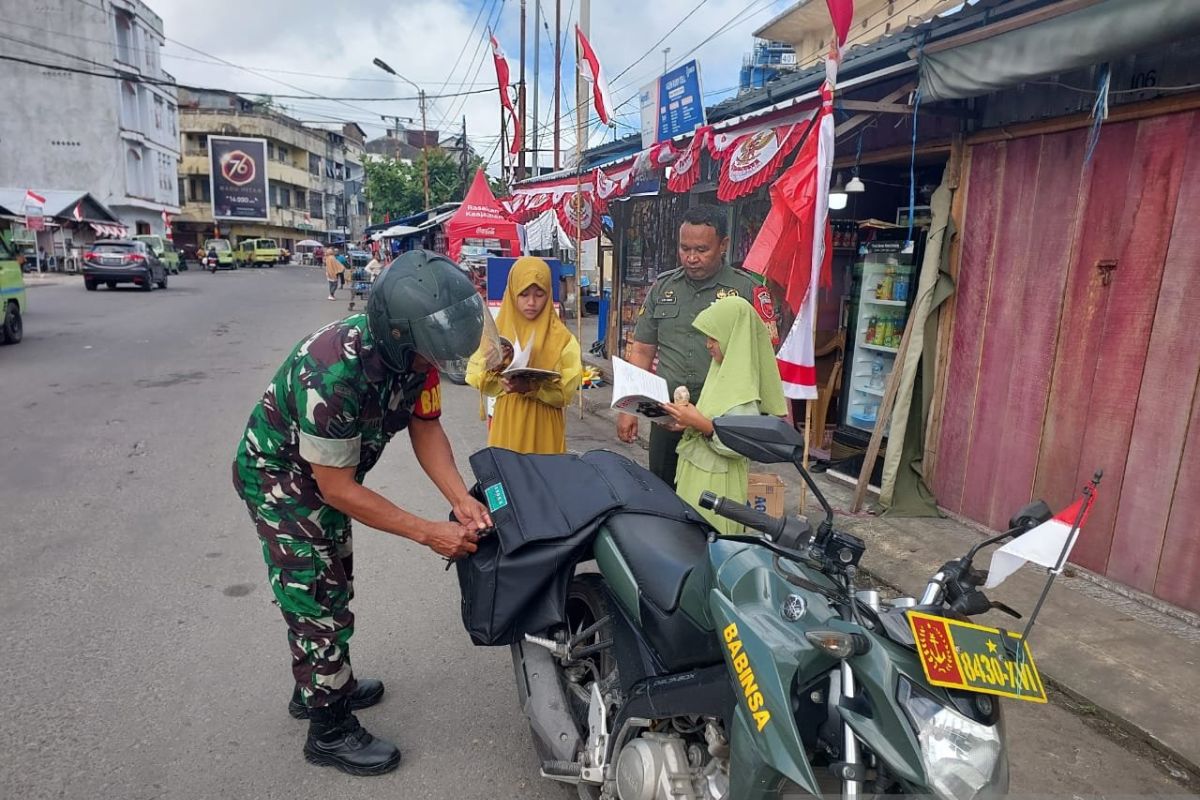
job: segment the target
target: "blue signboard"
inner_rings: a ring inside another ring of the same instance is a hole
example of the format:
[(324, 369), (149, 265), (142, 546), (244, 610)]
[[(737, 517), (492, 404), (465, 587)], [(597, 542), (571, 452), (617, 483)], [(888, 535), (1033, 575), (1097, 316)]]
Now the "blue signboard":
[[(516, 259), (509, 257), (488, 257), (487, 262), (487, 301), (498, 304), (502, 299), (507, 285), (509, 273)], [(574, 274), (573, 266), (563, 264), (557, 259), (544, 259), (550, 267), (553, 293), (553, 302), (560, 303), (560, 285), (562, 277), (568, 277)]]
[(657, 129), (656, 142), (662, 142), (693, 131), (706, 123), (698, 62), (691, 60), (658, 78), (657, 119)]

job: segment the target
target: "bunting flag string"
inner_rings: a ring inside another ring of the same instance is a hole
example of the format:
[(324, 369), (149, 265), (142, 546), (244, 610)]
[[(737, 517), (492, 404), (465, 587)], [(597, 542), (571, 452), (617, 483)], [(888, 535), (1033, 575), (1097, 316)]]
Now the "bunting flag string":
[(672, 166), (672, 174), (667, 183), (668, 189), (676, 193), (685, 193), (690, 191), (698, 181), (703, 151), (706, 147), (711, 148), (711, 142), (713, 131), (712, 126), (704, 126), (697, 129), (690, 143), (680, 154)]

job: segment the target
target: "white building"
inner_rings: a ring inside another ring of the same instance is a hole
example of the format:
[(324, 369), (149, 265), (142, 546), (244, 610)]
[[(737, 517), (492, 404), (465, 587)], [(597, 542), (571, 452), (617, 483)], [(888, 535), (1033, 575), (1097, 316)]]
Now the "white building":
[(118, 215), (131, 234), (163, 232), (163, 211), (173, 216), (179, 212), (177, 175), (179, 159), (178, 112), (174, 79), (162, 69), (160, 51), (164, 41), (162, 20), (139, 0), (105, 0), (99, 3), (76, 0), (10, 0), (3, 4), (10, 20), (0, 41), (0, 53), (35, 63), (3, 62), (0, 84), (5, 109), (0, 115), (0, 186), (23, 187), (39, 191), (71, 190), (86, 191)]

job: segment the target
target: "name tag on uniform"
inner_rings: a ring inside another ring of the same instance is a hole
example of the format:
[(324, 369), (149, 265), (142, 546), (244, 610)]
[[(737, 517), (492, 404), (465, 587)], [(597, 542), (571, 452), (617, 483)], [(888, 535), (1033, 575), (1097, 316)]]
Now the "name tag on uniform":
[(676, 296), (673, 290), (668, 290), (663, 292), (661, 296), (658, 299), (658, 303), (663, 304), (672, 304), (677, 302)]

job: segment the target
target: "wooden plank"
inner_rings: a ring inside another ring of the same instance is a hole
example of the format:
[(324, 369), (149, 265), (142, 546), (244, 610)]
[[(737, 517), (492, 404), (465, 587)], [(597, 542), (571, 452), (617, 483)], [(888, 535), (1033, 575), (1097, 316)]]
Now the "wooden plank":
[(1102, 289), (1108, 296), (1103, 336), (1092, 343), (1098, 352), (1091, 404), (1078, 411), (1088, 417), (1076, 482), (1079, 486), (1095, 468), (1104, 468), (1104, 484), (1089, 517), (1089, 524), (1076, 549), (1079, 563), (1106, 574), (1115, 521), (1126, 475), (1131, 436), (1166, 252), (1168, 248), (1191, 119), (1189, 115), (1172, 115), (1139, 122), (1135, 147), (1121, 156), (1132, 162), (1128, 186), (1130, 228), (1120, 250), (1103, 257), (1118, 259), (1119, 266), (1109, 286)]
[[(968, 139), (968, 144), (975, 145), (1036, 135), (1043, 135), (1090, 127), (1094, 119), (1089, 111), (1045, 120), (991, 128), (972, 135)], [(1200, 91), (1186, 94), (1176, 94), (1139, 103), (1117, 106), (1110, 109), (1108, 118), (1104, 125), (1104, 131), (1120, 123), (1142, 120), (1167, 114), (1184, 113), (1200, 109)]]
[(1196, 520), (1200, 518), (1200, 386), (1194, 391), (1188, 432), (1182, 448), (1182, 457), (1160, 558), (1154, 592), (1160, 598), (1195, 612), (1200, 612), (1200, 534), (1197, 530)]
[(1011, 434), (1004, 427), (1010, 383), (1026, 377), (1019, 367), (1024, 334), (1023, 321), (1026, 311), (1017, 300), (1039, 243), (1033, 243), (1033, 206), (1039, 190), (1038, 176), (1040, 165), (1041, 138), (1036, 137), (1008, 142), (1008, 147), (994, 253), (991, 265), (991, 284), (986, 313), (978, 321), (977, 334), (982, 340), (977, 396), (971, 431), (961, 514), (993, 527), (1003, 525), (992, 518), (994, 483), (999, 473), (1008, 467), (1000, 460), (1003, 440)]
[(1035, 195), (1030, 211), (1027, 247), (1013, 257), (1020, 270), (1015, 296), (1004, 298), (1004, 302), (1019, 305), (1013, 341), (1008, 344), (1008, 360), (1013, 367), (1007, 382), (998, 442), (997, 469), (993, 476), (991, 504), (985, 520), (994, 528), (1003, 529), (1013, 513), (1031, 500), (1056, 349), (1066, 278), (1075, 240), (1086, 139), (1082, 131), (1042, 137)]
[(1007, 143), (995, 143), (971, 148), (964, 226), (959, 232), (962, 242), (955, 296), (947, 302), (953, 309), (953, 326), (947, 335), (950, 346), (943, 392), (946, 398), (941, 417), (941, 431), (938, 441), (938, 465), (933, 475), (934, 491), (941, 505), (957, 513), (961, 508), (971, 426), (973, 418), (980, 353), (979, 324), (986, 311), (997, 222), (1000, 212), (1000, 186), (1003, 180)]
[[(1139, 394), (1127, 462), (1127, 474), (1115, 523), (1108, 575), (1147, 593), (1154, 590), (1186, 438), (1195, 387), (1194, 377), (1200, 373), (1200, 280), (1200, 187), (1200, 114), (1192, 114), (1189, 139), (1181, 145), (1180, 159), (1172, 173), (1181, 175), (1178, 200), (1172, 212), (1174, 218), (1141, 385), (1146, 389)], [(1117, 287), (1125, 276), (1117, 274)], [(1193, 526), (1190, 535), (1197, 538)]]
[[(1104, 316), (1109, 293), (1103, 289), (1094, 265), (1098, 259), (1114, 257), (1128, 236), (1132, 215), (1126, 212), (1130, 163), (1128, 156), (1136, 144), (1137, 124), (1130, 123), (1106, 127), (1080, 187), (1086, 201), (1078, 225), (1081, 233), (1068, 273), (1050, 394), (1042, 433), (1041, 452), (1034, 484), (1034, 495), (1045, 500), (1055, 509), (1065, 507), (1079, 492), (1081, 471), (1080, 454), (1095, 382), (1096, 366), (1104, 328)], [(1076, 557), (1082, 550), (1083, 540), (1076, 548)], [(1107, 479), (1100, 491), (1109, 491)]]
[[(943, 411), (946, 398), (945, 391), (951, 334), (954, 318), (955, 304), (949, 299), (938, 310), (937, 344), (935, 362), (932, 366), (934, 385), (933, 395), (928, 415), (925, 441), (923, 445), (923, 470), (926, 481), (932, 487), (933, 477), (936, 473)], [(957, 281), (959, 262), (961, 256), (962, 234), (969, 180), (971, 148), (966, 148), (963, 136), (957, 136), (947, 166), (947, 171), (944, 181), (955, 191), (950, 212), (953, 234), (948, 252), (946, 269), (952, 280)]]

